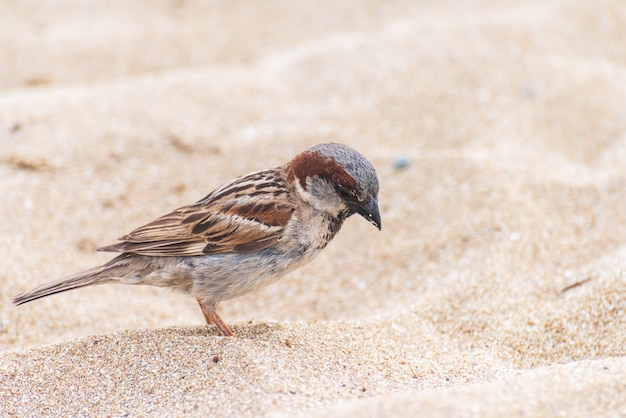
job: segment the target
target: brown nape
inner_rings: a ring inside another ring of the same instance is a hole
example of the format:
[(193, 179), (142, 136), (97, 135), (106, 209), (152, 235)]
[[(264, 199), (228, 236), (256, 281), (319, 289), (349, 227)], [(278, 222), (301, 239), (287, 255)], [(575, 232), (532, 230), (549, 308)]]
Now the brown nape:
[(315, 152), (305, 151), (292, 159), (288, 166), (287, 171), (288, 181), (293, 182), (295, 178), (299, 179), (302, 188), (306, 190), (306, 178), (313, 176), (319, 176), (327, 178), (335, 184), (339, 184), (349, 189), (353, 189), (356, 185), (356, 181), (348, 174), (344, 168), (333, 159), (325, 157), (318, 151)]
[(198, 299), (198, 303), (202, 311), (204, 318), (208, 325), (216, 325), (218, 329), (219, 329), (223, 336), (234, 337), (235, 336), (231, 329), (227, 325), (220, 317), (215, 311), (210, 311), (206, 310), (202, 303)]

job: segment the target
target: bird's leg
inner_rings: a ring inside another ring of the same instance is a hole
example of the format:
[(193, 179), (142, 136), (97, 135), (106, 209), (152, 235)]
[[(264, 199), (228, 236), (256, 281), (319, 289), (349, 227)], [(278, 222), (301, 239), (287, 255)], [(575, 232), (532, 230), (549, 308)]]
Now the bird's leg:
[(212, 321), (218, 328), (224, 336), (233, 337), (235, 336), (231, 329), (228, 326), (220, 317), (217, 313), (218, 312), (213, 311), (208, 313)]
[(225, 336), (233, 337), (235, 336), (231, 329), (227, 325), (220, 317), (215, 310), (210, 311), (205, 308), (202, 303), (198, 299), (198, 303), (202, 311), (204, 318), (208, 325), (212, 325), (212, 324), (216, 325), (224, 337)]
[(201, 309), (207, 325), (212, 325), (214, 324), (210, 317), (205, 310), (200, 300), (197, 300), (198, 304)]

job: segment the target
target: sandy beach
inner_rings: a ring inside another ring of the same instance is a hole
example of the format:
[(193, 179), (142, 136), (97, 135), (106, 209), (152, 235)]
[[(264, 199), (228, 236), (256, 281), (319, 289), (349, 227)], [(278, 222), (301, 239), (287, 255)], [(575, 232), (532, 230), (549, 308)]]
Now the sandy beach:
[[(626, 5), (623, 0), (581, 1), (340, 1), (325, 5), (308, 0), (271, 2), (95, 1), (87, 2), (10, 2), (0, 6), (0, 306), (0, 416), (252, 416), (613, 417), (626, 416)], [(104, 263), (112, 256), (94, 250), (177, 207), (194, 202), (237, 175), (282, 164), (301, 151), (321, 142), (342, 142), (370, 158), (380, 177), (381, 233), (355, 215), (317, 259), (263, 290), (220, 304), (219, 312), (238, 337), (228, 339), (206, 324), (194, 300), (162, 289), (116, 285), (92, 287), (59, 294), (18, 307), (11, 305), (12, 296), (45, 282)]]

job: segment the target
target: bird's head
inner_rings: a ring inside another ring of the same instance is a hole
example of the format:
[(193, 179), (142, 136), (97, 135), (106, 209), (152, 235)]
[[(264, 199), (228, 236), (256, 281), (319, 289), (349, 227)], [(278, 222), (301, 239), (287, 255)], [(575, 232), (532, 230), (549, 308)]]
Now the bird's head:
[(378, 203), (379, 182), (375, 169), (367, 159), (355, 150), (345, 145), (331, 143), (317, 145), (303, 152), (292, 159), (288, 164), (287, 171), (289, 180), (293, 181), (301, 198), (319, 210), (326, 212), (335, 217), (342, 219), (357, 213), (381, 230), (381, 221)]

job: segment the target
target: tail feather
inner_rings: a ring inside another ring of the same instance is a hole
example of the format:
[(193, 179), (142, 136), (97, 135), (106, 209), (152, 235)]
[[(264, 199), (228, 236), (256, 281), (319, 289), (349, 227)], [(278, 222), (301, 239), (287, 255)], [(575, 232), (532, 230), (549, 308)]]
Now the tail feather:
[(55, 281), (43, 284), (29, 291), (21, 293), (15, 296), (12, 302), (16, 305), (20, 305), (40, 298), (78, 288), (94, 285), (107, 283), (114, 280), (109, 271), (110, 267), (107, 262), (107, 264), (68, 276)]

